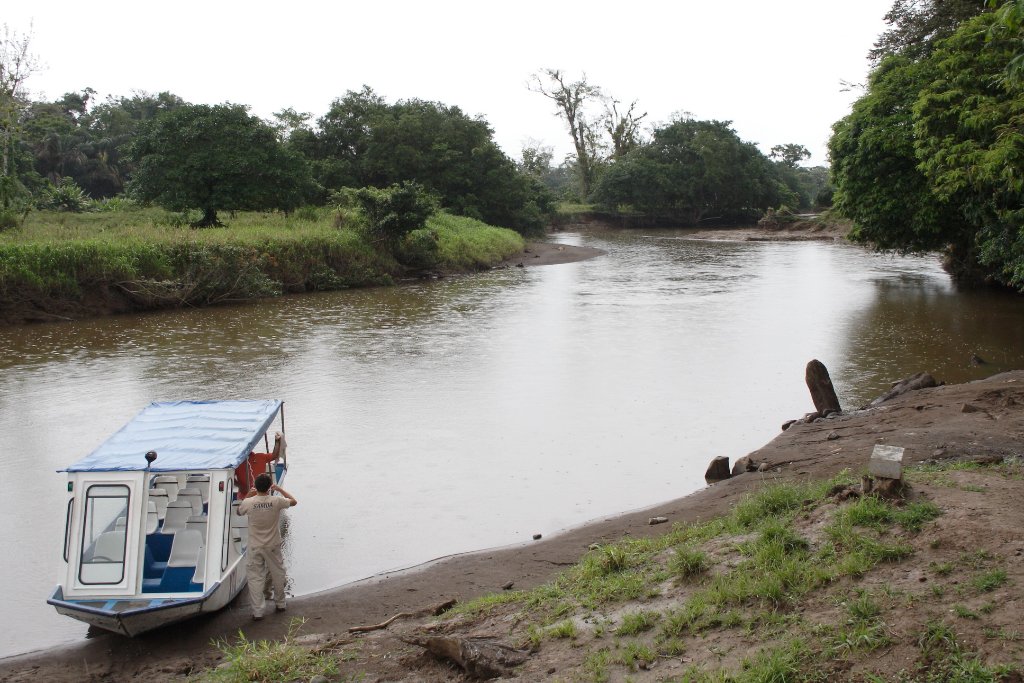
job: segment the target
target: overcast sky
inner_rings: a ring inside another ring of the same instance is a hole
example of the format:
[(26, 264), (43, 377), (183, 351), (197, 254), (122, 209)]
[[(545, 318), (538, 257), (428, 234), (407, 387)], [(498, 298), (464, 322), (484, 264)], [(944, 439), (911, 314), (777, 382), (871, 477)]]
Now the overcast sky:
[(57, 99), (65, 92), (91, 87), (101, 96), (168, 90), (193, 103), (235, 102), (250, 105), (252, 113), (266, 118), (286, 106), (321, 116), (335, 98), (368, 84), (389, 101), (407, 98), (433, 99), (485, 118), (495, 131), (495, 139), (513, 159), (530, 139), (555, 147), (557, 160), (571, 149), (568, 135), (549, 101), (527, 89), (527, 81), (539, 68), (559, 68), (574, 76), (585, 72), (589, 81), (626, 103), (636, 98), (649, 123), (666, 122), (674, 112), (688, 112), (698, 119), (731, 120), (741, 138), (757, 143), (765, 153), (775, 144), (796, 142), (813, 151), (812, 164), (826, 164), (826, 145), (832, 123), (846, 114), (857, 93), (842, 91), (841, 81), (863, 82), (869, 67), (865, 55), (884, 26), (882, 19), (893, 0), (781, 0), (585, 2), (555, 0), (506, 2), (435, 0), (428, 2), (313, 2), (302, 0), (276, 3), (180, 0), (174, 3), (124, 1), (8, 0), (0, 19), (21, 34), (32, 28), (32, 46), (45, 68), (27, 83), (35, 98)]

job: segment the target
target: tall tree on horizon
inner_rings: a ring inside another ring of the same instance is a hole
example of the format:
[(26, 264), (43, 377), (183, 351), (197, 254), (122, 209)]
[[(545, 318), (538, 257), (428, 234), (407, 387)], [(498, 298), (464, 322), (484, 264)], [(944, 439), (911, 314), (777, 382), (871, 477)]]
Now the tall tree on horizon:
[(585, 73), (577, 81), (569, 81), (568, 77), (563, 71), (556, 69), (542, 69), (533, 75), (528, 85), (529, 89), (540, 94), (555, 103), (557, 110), (556, 115), (565, 120), (574, 145), (582, 194), (581, 199), (585, 201), (590, 194), (594, 183), (599, 156), (598, 141), (596, 130), (597, 124), (586, 112), (586, 105), (602, 98), (602, 92), (600, 88), (589, 83)]

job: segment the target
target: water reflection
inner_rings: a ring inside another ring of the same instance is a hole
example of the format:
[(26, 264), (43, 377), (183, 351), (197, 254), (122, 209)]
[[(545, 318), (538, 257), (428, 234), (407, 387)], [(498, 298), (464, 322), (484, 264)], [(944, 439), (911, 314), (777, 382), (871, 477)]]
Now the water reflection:
[[(817, 357), (829, 366), (844, 405), (859, 405), (881, 392), (891, 381), (924, 369), (952, 382), (983, 376), (996, 369), (1024, 366), (1024, 312), (1020, 299), (981, 292), (958, 293), (933, 259), (891, 258), (836, 244), (693, 242), (686, 231), (606, 232), (558, 238), (605, 249), (609, 255), (577, 264), (501, 271), (392, 288), (299, 296), (244, 306), (174, 312), (0, 330), (0, 426), (11, 509), (18, 511), (9, 542), (25, 550), (23, 559), (0, 566), (4, 585), (20, 587), (9, 606), (21, 626), (0, 655), (80, 637), (78, 624), (54, 615), (42, 602), (60, 567), (62, 478), (53, 471), (86, 453), (149, 401), (189, 397), (283, 397), (294, 465), (287, 486), (303, 503), (290, 514), (287, 548), (294, 590), (301, 594), (455, 552), (519, 541), (607, 514), (672, 498), (695, 489), (711, 456), (743, 454), (773, 437), (782, 421), (811, 409), (802, 374), (807, 360)], [(992, 362), (982, 369), (968, 364), (971, 352)]]

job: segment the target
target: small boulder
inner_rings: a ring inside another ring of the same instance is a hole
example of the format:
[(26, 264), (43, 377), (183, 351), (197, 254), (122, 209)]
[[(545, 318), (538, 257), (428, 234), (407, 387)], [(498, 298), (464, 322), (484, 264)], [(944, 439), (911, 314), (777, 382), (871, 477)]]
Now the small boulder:
[(535, 533), (532, 537), (533, 540), (539, 540), (542, 538), (542, 534), (538, 533), (536, 535)]
[(787, 421), (782, 424), (781, 429), (782, 431), (786, 431), (790, 427), (798, 422), (798, 420), (793, 419)]
[(756, 471), (758, 466), (749, 456), (745, 456), (738, 459), (732, 469), (732, 476), (734, 476), (748, 472)]
[(757, 472), (768, 472), (771, 468), (770, 464), (766, 461), (762, 461), (757, 467)]
[(648, 525), (654, 525), (666, 523), (668, 520), (668, 518), (664, 516), (658, 516), (649, 518)]
[(731, 476), (729, 468), (729, 458), (724, 456), (718, 456), (713, 459), (706, 470), (705, 479), (709, 483), (726, 479)]
[(969, 403), (964, 403), (961, 409), (961, 413), (967, 414), (968, 413), (974, 413), (983, 411), (979, 407)]
[(826, 439), (830, 441), (839, 439), (840, 437), (838, 433), (837, 432), (833, 430), (834, 431), (830, 431), (826, 438)]

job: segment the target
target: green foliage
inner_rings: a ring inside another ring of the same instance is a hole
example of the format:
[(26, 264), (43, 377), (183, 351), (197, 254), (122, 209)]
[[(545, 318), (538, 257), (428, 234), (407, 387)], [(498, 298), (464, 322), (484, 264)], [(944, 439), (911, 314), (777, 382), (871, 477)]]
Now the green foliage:
[(1024, 156), (1019, 152), (1024, 140), (1019, 130), (1024, 117), (1024, 83), (1002, 76), (1020, 48), (1019, 28), (998, 30), (997, 18), (989, 13), (968, 20), (980, 7), (967, 8), (964, 3), (945, 3), (954, 10), (929, 37), (926, 50), (903, 48), (882, 60), (870, 78), (866, 92), (855, 104), (851, 114), (836, 124), (830, 144), (837, 211), (855, 221), (854, 237), (877, 247), (908, 252), (943, 250), (950, 273), (962, 279), (995, 282), (1024, 291), (1024, 235), (1018, 229), (1024, 217)]
[(81, 212), (91, 208), (91, 201), (87, 194), (69, 177), (63, 177), (55, 184), (49, 183), (38, 203), (38, 208), (58, 211)]
[(214, 644), (224, 657), (224, 665), (202, 673), (192, 679), (202, 683), (246, 683), (254, 681), (269, 683), (292, 680), (307, 680), (314, 676), (335, 676), (338, 672), (337, 664), (331, 654), (314, 654), (307, 649), (292, 643), (303, 621), (296, 619), (290, 624), (288, 634), (282, 641), (250, 640), (240, 631), (234, 644), (225, 640), (217, 640)]
[(576, 624), (573, 620), (565, 620), (552, 626), (547, 630), (547, 634), (551, 637), (557, 639), (575, 639), (578, 634), (578, 630)]
[[(115, 288), (138, 309), (207, 304), (272, 296), (285, 291), (306, 291), (390, 283), (400, 267), (390, 256), (372, 247), (357, 231), (334, 229), (327, 214), (316, 223), (278, 215), (238, 214), (231, 228), (189, 231), (180, 217), (155, 209), (128, 208), (115, 211), (76, 214), (33, 212), (20, 231), (0, 234), (0, 306), (29, 297), (42, 302), (53, 299), (77, 301), (88, 292)], [(437, 237), (437, 267), (459, 271), (491, 265), (523, 248), (522, 238), (516, 232), (441, 213), (429, 219), (427, 229)]]
[(629, 636), (638, 634), (652, 629), (661, 618), (659, 613), (651, 611), (639, 611), (623, 615), (621, 624), (616, 630), (616, 635), (623, 636)]
[(318, 120), (319, 132), (291, 137), (291, 146), (311, 160), (315, 178), (330, 190), (345, 187), (383, 187), (410, 181), (418, 182), (439, 199), (441, 206), (451, 212), (528, 233), (542, 230), (552, 202), (550, 194), (536, 177), (520, 172), (492, 139), (493, 132), (483, 119), (469, 117), (457, 107), (414, 99), (389, 103), (365, 86), (359, 93), (351, 91), (333, 102), (329, 111)]
[(1008, 579), (1006, 571), (1002, 569), (996, 569), (981, 574), (975, 577), (972, 581), (972, 585), (981, 592), (990, 592), (1006, 583)]
[(708, 559), (706, 553), (695, 548), (689, 545), (684, 545), (676, 548), (672, 557), (669, 563), (669, 568), (672, 573), (682, 578), (689, 578), (700, 574), (706, 571), (708, 567)]
[(366, 230), (371, 240), (393, 248), (408, 234), (423, 227), (427, 220), (436, 210), (436, 202), (419, 183), (406, 181), (400, 184), (381, 189), (369, 187), (356, 191), (355, 196), (367, 220)]
[(232, 211), (278, 209), (289, 211), (303, 204), (315, 190), (306, 162), (299, 155), (279, 142), (273, 129), (258, 118), (249, 115), (244, 106), (226, 104), (214, 106), (186, 105), (163, 112), (145, 126), (130, 150), (138, 166), (131, 184), (131, 192), (141, 200), (155, 202), (171, 210), (202, 209), (203, 215), (197, 226), (218, 226), (217, 212), (223, 209)]
[(701, 121), (679, 119), (654, 131), (651, 142), (632, 151), (605, 171), (595, 187), (594, 198), (602, 207), (612, 210), (627, 206), (655, 218), (690, 225), (710, 220), (723, 221), (754, 220), (768, 207), (777, 206), (789, 193), (776, 177), (771, 163), (753, 144), (740, 140), (728, 121)]

